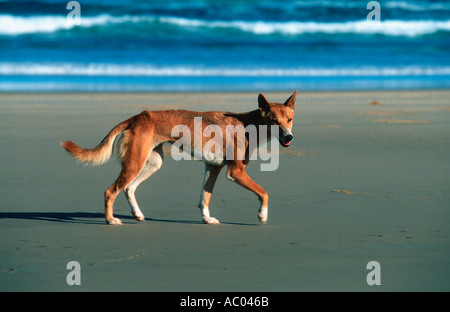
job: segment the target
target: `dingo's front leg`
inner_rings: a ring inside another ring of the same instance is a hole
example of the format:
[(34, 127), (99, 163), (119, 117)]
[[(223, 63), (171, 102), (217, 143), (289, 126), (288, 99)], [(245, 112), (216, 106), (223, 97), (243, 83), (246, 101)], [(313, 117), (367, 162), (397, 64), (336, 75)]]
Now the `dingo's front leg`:
[(266, 191), (249, 177), (245, 171), (245, 166), (243, 163), (239, 163), (235, 162), (235, 163), (229, 165), (227, 175), (228, 178), (249, 190), (256, 194), (261, 202), (261, 205), (258, 214), (259, 219), (262, 223), (266, 223), (268, 218), (268, 195)]
[(203, 189), (201, 195), (200, 201), (198, 206), (201, 210), (202, 220), (203, 218), (203, 223), (208, 224), (219, 224), (220, 222), (215, 218), (210, 216), (209, 207), (210, 200), (211, 198), (212, 192), (215, 182), (222, 167), (214, 166), (205, 163), (205, 173), (203, 185)]

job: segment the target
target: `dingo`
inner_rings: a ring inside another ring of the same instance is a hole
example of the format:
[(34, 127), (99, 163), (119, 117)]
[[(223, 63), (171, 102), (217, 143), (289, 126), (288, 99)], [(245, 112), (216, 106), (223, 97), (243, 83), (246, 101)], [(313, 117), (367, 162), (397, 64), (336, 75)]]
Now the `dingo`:
[[(122, 165), (122, 169), (116, 181), (105, 192), (105, 216), (108, 224), (118, 225), (122, 224), (121, 220), (113, 216), (113, 204), (118, 193), (123, 189), (136, 221), (144, 221), (145, 218), (138, 205), (134, 193), (139, 184), (161, 168), (163, 160), (162, 144), (166, 142), (174, 144), (180, 137), (180, 133), (173, 135), (173, 128), (181, 125), (187, 127), (194, 133), (194, 118), (201, 117), (203, 129), (210, 125), (219, 127), (226, 133), (227, 125), (247, 127), (255, 124), (258, 137), (260, 126), (265, 125), (267, 140), (270, 140), (272, 126), (278, 130), (278, 140), (283, 147), (288, 147), (293, 139), (292, 128), (297, 90), (283, 103), (271, 103), (260, 93), (258, 99), (259, 108), (253, 111), (245, 113), (233, 113), (220, 111), (200, 112), (181, 110), (151, 111), (145, 111), (119, 124), (111, 130), (98, 146), (92, 149), (84, 149), (70, 141), (60, 143), (70, 154), (81, 162), (99, 165), (108, 161), (112, 153), (115, 137), (122, 133), (118, 143), (119, 147), (119, 155)], [(205, 173), (199, 206), (204, 224), (219, 224), (218, 220), (210, 216), (209, 205), (214, 184), (221, 169), (227, 164), (227, 178), (235, 182), (256, 194), (261, 202), (258, 215), (261, 222), (267, 222), (268, 214), (268, 193), (247, 175), (245, 168), (249, 161), (249, 156), (253, 151), (249, 150), (249, 142), (247, 134), (239, 139), (244, 140), (245, 157), (236, 157), (238, 152), (238, 140), (233, 140), (231, 147), (228, 140), (223, 142), (222, 151), (223, 159), (201, 158), (205, 163)], [(230, 153), (226, 153), (227, 149), (233, 149), (233, 157), (229, 157)], [(191, 151), (195, 151), (194, 140), (191, 140)], [(207, 140), (203, 137), (201, 141), (203, 149)]]

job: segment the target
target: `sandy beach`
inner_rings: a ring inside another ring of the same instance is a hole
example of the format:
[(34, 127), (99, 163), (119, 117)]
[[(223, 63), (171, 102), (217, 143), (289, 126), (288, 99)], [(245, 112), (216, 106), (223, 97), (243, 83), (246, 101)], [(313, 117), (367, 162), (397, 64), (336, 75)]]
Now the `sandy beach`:
[[(294, 140), (290, 148), (281, 150), (279, 168), (272, 172), (260, 172), (257, 160), (248, 166), (248, 174), (269, 193), (269, 221), (264, 226), (256, 219), (259, 203), (255, 195), (226, 179), (224, 170), (220, 173), (211, 202), (211, 214), (222, 222), (216, 226), (202, 225), (198, 205), (204, 170), (203, 163), (196, 161), (176, 161), (167, 156), (161, 170), (141, 185), (135, 194), (147, 219), (142, 224), (132, 219), (124, 194), (119, 195), (115, 204), (115, 213), (125, 224), (121, 226), (105, 225), (103, 210), (103, 193), (117, 177), (120, 167), (116, 158), (99, 167), (83, 166), (70, 157), (59, 145), (61, 141), (71, 140), (84, 147), (95, 147), (113, 126), (145, 109), (153, 110), (170, 109), (248, 111), (257, 108), (257, 93), (0, 93), (0, 160), (0, 291), (284, 291), (450, 291), (450, 91), (306, 92), (299, 91), (293, 130)], [(69, 286), (66, 281), (68, 261), (78, 261), (81, 267), (81, 285)], [(369, 286), (366, 279), (371, 270), (365, 268), (370, 260), (380, 263), (381, 285)], [(283, 92), (263, 92), (270, 101), (283, 102), (294, 90)]]

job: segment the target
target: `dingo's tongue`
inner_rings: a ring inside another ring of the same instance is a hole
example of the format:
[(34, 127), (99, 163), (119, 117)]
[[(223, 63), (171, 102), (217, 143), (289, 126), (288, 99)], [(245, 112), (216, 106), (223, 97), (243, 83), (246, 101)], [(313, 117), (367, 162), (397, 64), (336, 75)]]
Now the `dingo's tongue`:
[(285, 142), (284, 145), (286, 146), (288, 146), (292, 143), (290, 142)]

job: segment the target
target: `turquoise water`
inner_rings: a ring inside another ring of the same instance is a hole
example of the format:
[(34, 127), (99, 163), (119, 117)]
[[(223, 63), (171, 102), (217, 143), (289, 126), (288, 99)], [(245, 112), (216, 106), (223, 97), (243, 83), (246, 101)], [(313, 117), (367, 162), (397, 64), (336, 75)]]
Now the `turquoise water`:
[(80, 25), (66, 22), (66, 16), (71, 10), (66, 8), (67, 2), (52, 0), (0, 1), (0, 91), (184, 91), (281, 90), (287, 89), (320, 90), (426, 89), (450, 87), (450, 3), (446, 1), (380, 1), (381, 21), (367, 21), (367, 1), (168, 1), (134, 1), (110, 0), (80, 1)]

